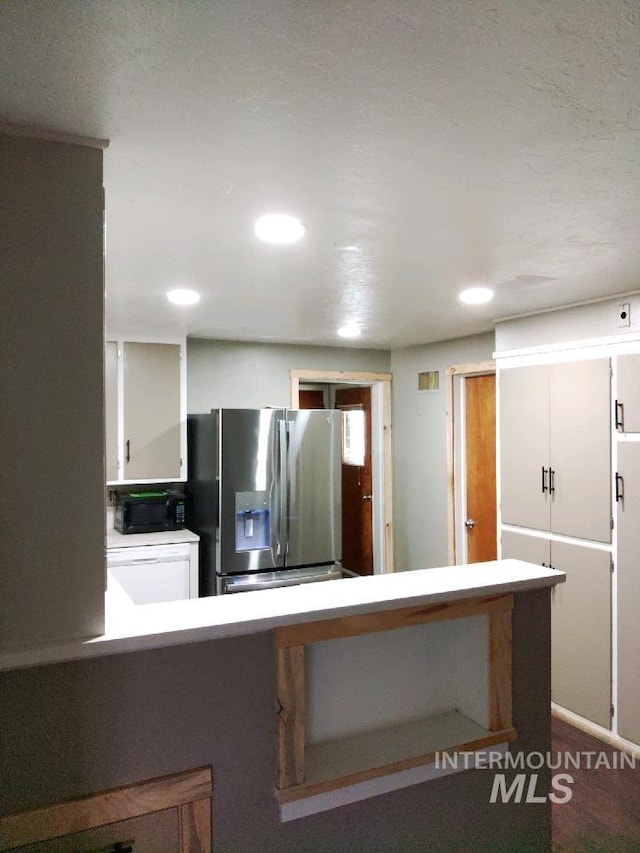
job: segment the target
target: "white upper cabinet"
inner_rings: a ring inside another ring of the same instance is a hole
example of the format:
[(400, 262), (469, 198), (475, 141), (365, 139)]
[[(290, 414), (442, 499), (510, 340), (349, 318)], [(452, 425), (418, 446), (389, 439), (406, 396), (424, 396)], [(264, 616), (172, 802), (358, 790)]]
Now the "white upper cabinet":
[(615, 418), (615, 424), (617, 431), (625, 433), (640, 433), (640, 353), (617, 356), (617, 394)]
[[(112, 342), (107, 341), (106, 392), (107, 436), (107, 481), (112, 484), (180, 481), (186, 479), (186, 427), (184, 343), (152, 343), (121, 340), (115, 343), (117, 357), (115, 397), (117, 401), (117, 427), (115, 437), (108, 427), (112, 414), (109, 402), (115, 395), (109, 379), (115, 373), (110, 367), (110, 346)], [(117, 460), (115, 466), (108, 464), (114, 453)]]
[(507, 369), (500, 371), (500, 416), (501, 518), (504, 523), (602, 542), (611, 542), (610, 435), (610, 364), (608, 359)]

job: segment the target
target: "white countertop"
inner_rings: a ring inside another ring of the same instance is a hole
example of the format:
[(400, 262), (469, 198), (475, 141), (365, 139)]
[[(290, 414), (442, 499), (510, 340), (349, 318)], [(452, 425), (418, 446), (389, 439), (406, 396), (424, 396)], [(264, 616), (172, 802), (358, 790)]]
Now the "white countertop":
[(173, 531), (163, 531), (151, 533), (144, 533), (123, 535), (118, 531), (113, 528), (107, 528), (106, 535), (106, 545), (107, 549), (127, 547), (137, 547), (155, 545), (199, 542), (199, 536), (191, 531), (185, 528)]
[(264, 632), (281, 626), (412, 606), (549, 587), (566, 580), (563, 572), (516, 560), (503, 560), (469, 565), (419, 570), (377, 576), (332, 581), (229, 595), (139, 606), (134, 605), (119, 585), (111, 578), (106, 596), (106, 633), (98, 638), (0, 654), (0, 671), (68, 660), (108, 655)]

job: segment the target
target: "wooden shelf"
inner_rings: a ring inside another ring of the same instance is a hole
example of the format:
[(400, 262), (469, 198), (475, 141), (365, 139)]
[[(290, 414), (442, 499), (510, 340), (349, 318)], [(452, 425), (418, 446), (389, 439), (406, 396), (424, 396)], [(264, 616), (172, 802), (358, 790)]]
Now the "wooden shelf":
[(513, 728), (491, 732), (456, 710), (373, 731), (359, 733), (344, 738), (305, 746), (305, 783), (278, 791), (279, 803), (289, 802), (382, 776), (435, 762), (436, 752), (473, 751), (513, 740), (517, 735)]
[[(512, 725), (511, 621), (513, 604), (513, 595), (504, 594), (381, 613), (368, 614), (291, 626), (276, 630), (278, 718), (278, 768), (276, 784), (280, 805), (433, 763), (436, 752), (473, 751), (508, 742), (517, 737)], [(317, 743), (306, 743), (305, 645), (438, 621), (461, 619), (479, 615), (487, 616), (488, 702), (487, 729), (456, 710), (372, 731), (364, 731), (343, 738)]]

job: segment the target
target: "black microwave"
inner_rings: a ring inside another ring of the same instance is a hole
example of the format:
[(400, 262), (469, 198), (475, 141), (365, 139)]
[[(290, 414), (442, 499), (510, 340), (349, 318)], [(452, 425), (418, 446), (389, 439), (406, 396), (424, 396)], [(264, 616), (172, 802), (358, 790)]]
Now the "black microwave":
[(114, 527), (123, 534), (146, 533), (180, 529), (184, 527), (185, 517), (185, 495), (179, 492), (158, 490), (159, 491), (148, 491), (121, 493), (117, 495), (114, 519)]

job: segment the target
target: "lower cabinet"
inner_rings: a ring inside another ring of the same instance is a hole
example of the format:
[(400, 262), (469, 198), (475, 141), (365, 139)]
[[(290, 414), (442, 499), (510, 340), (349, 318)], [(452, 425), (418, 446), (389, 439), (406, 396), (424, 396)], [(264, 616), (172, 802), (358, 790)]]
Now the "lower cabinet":
[(189, 542), (177, 544), (114, 548), (107, 550), (107, 572), (114, 578), (127, 594), (133, 603), (137, 605), (180, 600), (198, 597), (197, 578), (197, 565), (194, 570)]
[(502, 531), (502, 557), (549, 565), (566, 573), (566, 582), (555, 587), (552, 594), (552, 700), (559, 705), (604, 727), (611, 728), (611, 688), (611, 559), (609, 551), (508, 531)]
[(618, 442), (618, 465), (617, 538), (618, 542), (617, 561), (618, 604), (617, 609), (618, 671), (618, 734), (635, 743), (640, 744), (640, 620), (638, 616), (640, 597), (640, 489), (640, 442)]

